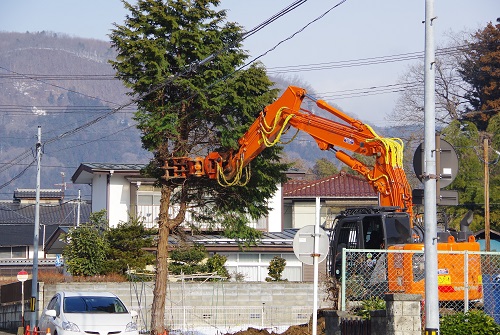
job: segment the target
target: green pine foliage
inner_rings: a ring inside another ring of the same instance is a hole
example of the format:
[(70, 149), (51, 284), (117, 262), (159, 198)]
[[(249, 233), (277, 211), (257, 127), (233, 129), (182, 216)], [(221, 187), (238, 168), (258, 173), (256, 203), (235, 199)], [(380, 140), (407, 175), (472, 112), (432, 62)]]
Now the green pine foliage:
[(338, 168), (332, 161), (325, 158), (320, 158), (322, 159), (317, 160), (312, 169), (312, 173), (313, 173), (316, 179), (320, 179), (324, 178), (329, 177), (339, 172)]
[(490, 147), (494, 150), (490, 150), (489, 154), (490, 182), (489, 188), (490, 198), (490, 220), (494, 230), (500, 230), (500, 114), (497, 114), (490, 119), (486, 133), (491, 134), (490, 141)]
[(115, 273), (126, 274), (130, 269), (139, 272), (144, 270), (146, 266), (154, 264), (155, 258), (151, 250), (154, 246), (153, 238), (155, 231), (145, 228), (141, 221), (131, 217), (128, 222), (120, 222), (117, 227), (108, 230), (105, 235), (107, 241), (109, 246), (109, 251), (107, 256), (106, 269), (108, 273)]
[(489, 119), (500, 112), (500, 90), (498, 89), (500, 81), (500, 75), (498, 70), (500, 67), (500, 23), (493, 25), (490, 21), (483, 30), (482, 28), (473, 34), (467, 44), (465, 55), (460, 63), (459, 71), (464, 81), (470, 85), (470, 90), (467, 92), (465, 97), (472, 106), (471, 113), (465, 115), (466, 119), (474, 122), (480, 131), (485, 131), (488, 127)]
[[(168, 234), (183, 222), (188, 206), (200, 208), (205, 212), (199, 214), (210, 223), (216, 223), (222, 214), (231, 213), (239, 222), (250, 217), (257, 218), (268, 213), (267, 201), (277, 190), (277, 184), (285, 180), (285, 172), (289, 165), (279, 163), (280, 147), (276, 146), (265, 151), (252, 162), (252, 177), (245, 187), (222, 187), (215, 179), (193, 178), (181, 181), (168, 178), (162, 168), (171, 157), (190, 157), (205, 156), (212, 151), (226, 151), (237, 147), (237, 141), (255, 119), (261, 109), (276, 99), (277, 93), (268, 77), (262, 64), (255, 63), (243, 69), (248, 55), (242, 49), (243, 28), (236, 23), (228, 22), (224, 10), (218, 10), (220, 0), (138, 0), (133, 4), (123, 1), (128, 13), (122, 25), (116, 24), (110, 35), (112, 46), (117, 52), (116, 61), (110, 61), (118, 76), (136, 99), (137, 111), (134, 118), (141, 133), (142, 146), (155, 156), (147, 170), (156, 178), (162, 189), (160, 205), (156, 277), (151, 327), (153, 333), (162, 333), (164, 322), (164, 303), (166, 292), (168, 241)], [(169, 207), (177, 204), (180, 212), (174, 217), (168, 217)], [(240, 238), (251, 238), (254, 234), (245, 229)], [(230, 215), (224, 222), (232, 224)]]
[[(176, 275), (206, 274), (210, 273), (211, 274), (215, 273), (220, 276), (225, 278), (229, 278), (228, 272), (224, 265), (226, 263), (227, 257), (217, 254), (210, 257), (209, 256), (204, 246), (197, 244), (191, 245), (183, 244), (173, 249), (170, 253), (170, 260), (171, 260), (169, 268), (170, 273)], [(205, 280), (205, 278), (200, 278), (200, 280)]]
[[(220, 2), (216, 0), (182, 1), (139, 0), (136, 6), (124, 3), (130, 13), (123, 25), (117, 25), (110, 36), (112, 43), (118, 54), (116, 61), (110, 61), (117, 75), (138, 99), (135, 120), (142, 134), (142, 146), (152, 152), (155, 157), (149, 170), (172, 193), (166, 202), (186, 203), (206, 209), (205, 220), (215, 222), (220, 214), (231, 213), (240, 220), (260, 217), (268, 213), (267, 199), (277, 190), (276, 185), (286, 179), (284, 173), (289, 165), (279, 163), (282, 148), (278, 146), (267, 149), (252, 162), (250, 182), (244, 187), (222, 187), (215, 180), (193, 179), (180, 183), (163, 179), (163, 162), (173, 156), (203, 157), (212, 150), (223, 151), (237, 148), (237, 141), (255, 119), (262, 108), (272, 102), (278, 93), (269, 79), (262, 64), (255, 63), (241, 70), (248, 56), (241, 48), (242, 29), (237, 23), (227, 22), (225, 11), (216, 9)], [(252, 238), (253, 234), (245, 230), (241, 232), (241, 238)], [(214, 54), (214, 59), (199, 66), (199, 62)], [(168, 225), (177, 225), (183, 222), (179, 220)]]
[(454, 147), (459, 159), (459, 169), (456, 178), (446, 189), (458, 190), (460, 206), (450, 206), (446, 208), (446, 212), (453, 228), (458, 229), (460, 220), (471, 209), (474, 213), (474, 220), (470, 227), (473, 232), (484, 228), (484, 206), (485, 202), (484, 195), (484, 155), (483, 140), (484, 136), (488, 136), (490, 145), (488, 154), (489, 158), (488, 165), (490, 180), (489, 188), (490, 204), (490, 218), (491, 228), (495, 230), (500, 229), (500, 206), (496, 205), (500, 202), (500, 155), (496, 153), (500, 147), (500, 115), (496, 115), (489, 120), (487, 132), (480, 132), (473, 122), (454, 121), (442, 131), (444, 138)]

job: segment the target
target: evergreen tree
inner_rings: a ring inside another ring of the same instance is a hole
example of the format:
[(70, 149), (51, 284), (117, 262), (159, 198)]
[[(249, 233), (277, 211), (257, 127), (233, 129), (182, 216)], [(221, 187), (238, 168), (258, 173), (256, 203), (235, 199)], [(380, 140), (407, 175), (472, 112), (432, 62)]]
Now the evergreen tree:
[(125, 274), (129, 270), (144, 270), (147, 265), (154, 264), (154, 255), (144, 249), (153, 247), (153, 239), (151, 230), (144, 227), (143, 223), (134, 218), (130, 218), (128, 222), (120, 222), (117, 227), (109, 229), (106, 233), (105, 236), (109, 246), (108, 258), (106, 266), (107, 273), (118, 273)]
[(458, 229), (460, 221), (469, 210), (474, 210), (474, 221), (470, 230), (477, 230), (484, 227), (484, 213), (483, 208), (484, 198), (483, 167), (480, 155), (482, 155), (477, 146), (479, 142), (480, 134), (475, 125), (470, 122), (462, 123), (455, 121), (443, 130), (442, 134), (446, 139), (454, 148), (457, 154), (459, 163), (458, 172), (455, 179), (447, 188), (458, 191), (460, 207), (451, 206), (446, 209), (448, 218), (451, 222), (451, 226)]
[(470, 85), (471, 89), (467, 92), (466, 97), (472, 107), (469, 114), (465, 115), (467, 119), (475, 123), (480, 131), (485, 131), (488, 125), (489, 119), (500, 112), (500, 71), (498, 70), (500, 67), (500, 24), (494, 25), (490, 22), (485, 28), (476, 32), (467, 43), (467, 48), (463, 55), (464, 59), (461, 61), (459, 71), (464, 81)]
[[(253, 162), (250, 182), (244, 187), (224, 188), (212, 180), (192, 179), (181, 181), (169, 179), (162, 167), (170, 157), (202, 156), (213, 150), (238, 147), (237, 140), (254, 120), (260, 110), (275, 99), (277, 92), (271, 88), (273, 83), (269, 80), (262, 65), (254, 64), (245, 70), (234, 71), (243, 66), (247, 55), (241, 48), (242, 28), (235, 23), (227, 22), (225, 10), (217, 10), (220, 0), (138, 0), (135, 5), (123, 1), (128, 13), (123, 25), (116, 25), (110, 36), (112, 43), (118, 54), (116, 61), (111, 62), (118, 76), (136, 97), (137, 109), (135, 119), (142, 134), (142, 146), (155, 155), (146, 172), (157, 178), (162, 190), (160, 206), (155, 286), (151, 325), (153, 335), (163, 333), (166, 289), (168, 237), (169, 233), (183, 222), (189, 205), (201, 209), (192, 213), (197, 219), (211, 222), (220, 221), (233, 227), (242, 227), (239, 223), (251, 217), (257, 218), (269, 212), (266, 200), (277, 190), (276, 184), (284, 181), (287, 165), (279, 163), (280, 147), (274, 147), (266, 150)], [(259, 235), (248, 229), (243, 229), (243, 238), (255, 238)], [(173, 218), (168, 215), (169, 210), (174, 205), (177, 213)]]
[(268, 273), (269, 277), (266, 277), (266, 281), (270, 282), (273, 281), (283, 281), (282, 276), (282, 274), (286, 266), (286, 260), (283, 258), (279, 256), (274, 256), (270, 263), (268, 267)]
[(331, 161), (325, 158), (320, 158), (322, 159), (317, 160), (315, 164), (312, 169), (312, 172), (316, 178), (316, 179), (320, 179), (328, 177), (333, 175), (339, 172), (339, 170), (335, 164)]

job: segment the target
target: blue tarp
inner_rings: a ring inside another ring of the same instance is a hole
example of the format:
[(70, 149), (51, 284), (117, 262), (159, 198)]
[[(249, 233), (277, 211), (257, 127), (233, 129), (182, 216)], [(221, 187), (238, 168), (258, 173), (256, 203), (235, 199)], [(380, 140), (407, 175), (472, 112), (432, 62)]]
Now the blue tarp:
[[(500, 252), (500, 241), (492, 239), (490, 241), (490, 251), (495, 251)], [(486, 250), (485, 241), (484, 239), (480, 239), (482, 240), (478, 240), (478, 242), (480, 245), (480, 249), (481, 251), (485, 251)]]

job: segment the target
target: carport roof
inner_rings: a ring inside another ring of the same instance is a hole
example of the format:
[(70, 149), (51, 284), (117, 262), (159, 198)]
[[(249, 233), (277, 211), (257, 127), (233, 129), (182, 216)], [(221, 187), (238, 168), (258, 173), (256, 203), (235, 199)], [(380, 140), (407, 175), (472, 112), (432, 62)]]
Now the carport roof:
[[(181, 237), (177, 235), (169, 235), (169, 246), (176, 246), (183, 242), (190, 243), (195, 243), (204, 245), (208, 251), (236, 251), (240, 250), (241, 241), (225, 237), (219, 234), (197, 234), (193, 235), (186, 235)], [(293, 249), (293, 238), (299, 229), (287, 229), (282, 232), (264, 232), (261, 238), (256, 245), (251, 247), (251, 250), (266, 251), (284, 251), (291, 252)], [(64, 227), (60, 226), (47, 240), (46, 248), (46, 252), (50, 254), (60, 254), (65, 244), (60, 239), (60, 235), (67, 233), (70, 227)]]

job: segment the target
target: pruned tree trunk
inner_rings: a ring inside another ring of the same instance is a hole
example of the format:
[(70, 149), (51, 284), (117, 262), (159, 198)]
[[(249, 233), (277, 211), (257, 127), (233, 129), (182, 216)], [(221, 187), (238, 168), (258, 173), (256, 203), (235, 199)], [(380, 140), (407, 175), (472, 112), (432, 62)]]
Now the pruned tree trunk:
[(168, 239), (171, 230), (183, 222), (185, 215), (186, 203), (181, 201), (179, 212), (175, 218), (171, 219), (168, 215), (172, 190), (169, 186), (163, 185), (161, 193), (159, 221), (158, 241), (156, 259), (156, 269), (155, 284), (153, 292), (152, 314), (151, 325), (151, 335), (158, 335), (163, 334), (166, 329), (165, 320), (165, 305), (167, 289), (168, 275)]

